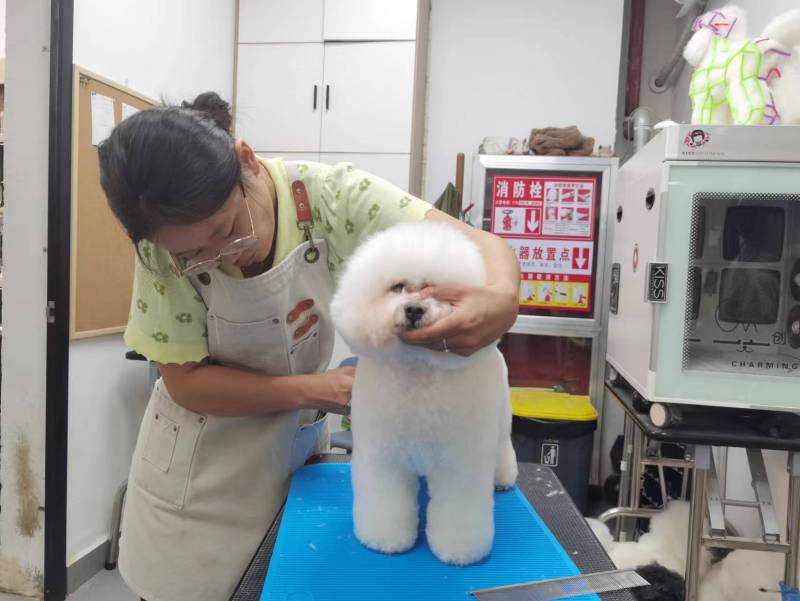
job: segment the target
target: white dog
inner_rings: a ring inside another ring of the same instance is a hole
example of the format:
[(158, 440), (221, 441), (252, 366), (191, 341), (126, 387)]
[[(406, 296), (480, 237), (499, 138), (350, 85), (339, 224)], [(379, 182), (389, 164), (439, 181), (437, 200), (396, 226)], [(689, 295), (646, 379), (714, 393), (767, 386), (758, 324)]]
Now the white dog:
[(493, 498), (495, 488), (511, 488), (517, 477), (516, 457), (510, 440), (511, 412), (505, 360), (493, 344), (468, 357), (404, 344), (397, 335), (405, 330), (426, 326), (449, 314), (453, 306), (433, 299), (420, 300), (419, 291), (430, 285), (485, 285), (485, 266), (476, 246), (456, 228), (441, 224), (423, 222), (397, 225), (368, 239), (350, 258), (330, 308), (337, 330), (360, 357), (352, 396), (354, 523), (356, 536), (366, 547), (386, 553), (398, 553), (410, 549), (417, 539), (419, 476), (427, 478), (429, 495), (426, 534), (431, 551), (443, 562), (461, 565), (477, 562), (490, 552), (494, 533)]

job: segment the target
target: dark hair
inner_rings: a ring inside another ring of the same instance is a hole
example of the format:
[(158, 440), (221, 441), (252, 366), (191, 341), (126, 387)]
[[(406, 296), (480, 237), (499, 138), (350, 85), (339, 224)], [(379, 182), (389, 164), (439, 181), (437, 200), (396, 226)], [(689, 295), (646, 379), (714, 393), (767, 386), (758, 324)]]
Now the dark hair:
[(121, 122), (99, 146), (99, 156), (101, 185), (107, 197), (110, 208), (135, 245), (151, 235), (164, 224), (190, 224), (203, 220), (219, 210), (241, 178), (241, 169), (230, 131), (232, 120), (229, 105), (213, 91), (198, 96), (192, 103), (185, 102), (180, 106), (164, 106), (139, 112)]

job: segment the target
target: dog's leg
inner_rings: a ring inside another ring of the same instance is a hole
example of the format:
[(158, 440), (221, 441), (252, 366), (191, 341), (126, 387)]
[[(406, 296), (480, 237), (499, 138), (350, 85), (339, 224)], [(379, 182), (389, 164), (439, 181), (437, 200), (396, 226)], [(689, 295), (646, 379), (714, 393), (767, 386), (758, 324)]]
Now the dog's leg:
[(477, 562), (487, 555), (491, 549), (494, 533), (493, 506), (493, 465), (479, 466), (469, 466), (463, 470), (442, 467), (428, 476), (430, 500), (427, 510), (427, 522), (426, 533), (429, 545), (435, 556), (445, 563), (465, 565)]
[(495, 487), (499, 489), (507, 489), (512, 487), (516, 481), (518, 470), (516, 455), (511, 441), (512, 415), (510, 395), (506, 376), (503, 380), (503, 398), (507, 399), (499, 407), (499, 437), (497, 451), (497, 462), (494, 479)]
[(514, 486), (518, 473), (518, 469), (516, 456), (509, 434), (501, 439), (498, 450), (497, 467), (496, 465), (494, 484), (497, 489), (505, 490)]
[(359, 541), (368, 548), (385, 553), (401, 553), (411, 548), (416, 541), (418, 533), (418, 477), (408, 471), (370, 459), (356, 453), (353, 457), (352, 470), (352, 478), (354, 493), (353, 513), (355, 534)]

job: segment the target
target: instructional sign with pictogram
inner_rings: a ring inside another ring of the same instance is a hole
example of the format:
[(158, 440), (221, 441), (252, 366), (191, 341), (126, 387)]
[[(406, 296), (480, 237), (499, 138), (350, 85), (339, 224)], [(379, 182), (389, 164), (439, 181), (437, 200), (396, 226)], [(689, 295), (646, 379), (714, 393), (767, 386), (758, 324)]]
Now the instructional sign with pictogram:
[(592, 292), (599, 181), (593, 177), (568, 176), (562, 173), (558, 175), (496, 175), (491, 178), (491, 207), (489, 213), (492, 233), (504, 238), (514, 249), (519, 260), (522, 274), (519, 301), (522, 309), (541, 309), (591, 314)]

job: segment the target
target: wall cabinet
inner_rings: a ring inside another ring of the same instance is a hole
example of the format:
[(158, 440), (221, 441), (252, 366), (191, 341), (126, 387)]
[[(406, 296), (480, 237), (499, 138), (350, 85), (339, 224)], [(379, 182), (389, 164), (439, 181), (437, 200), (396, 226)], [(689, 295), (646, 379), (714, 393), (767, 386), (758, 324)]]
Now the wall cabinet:
[[(429, 12), (428, 0), (301, 0), (240, 0), (239, 11), (235, 105), (236, 135), (247, 140), (259, 154), (288, 158), (316, 158), (324, 162), (351, 161), (358, 167), (370, 171), (415, 194), (420, 194), (427, 19)], [(295, 23), (302, 11), (308, 15), (303, 24)]]

